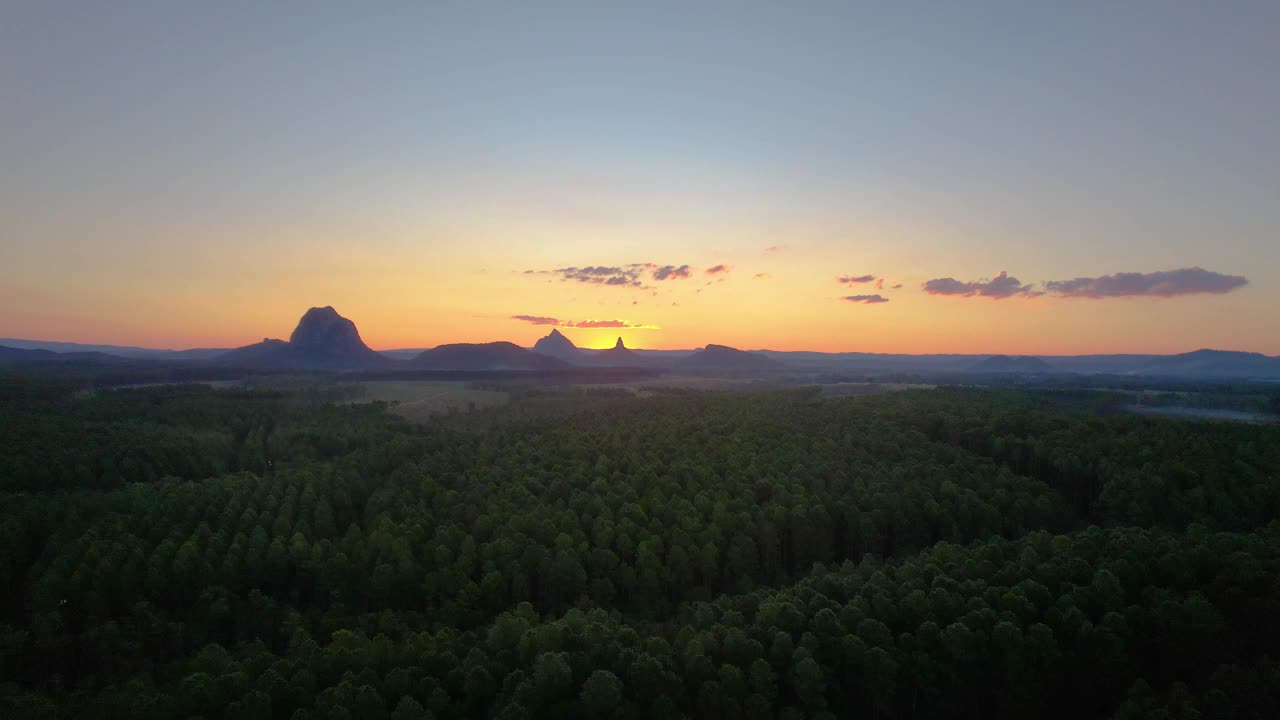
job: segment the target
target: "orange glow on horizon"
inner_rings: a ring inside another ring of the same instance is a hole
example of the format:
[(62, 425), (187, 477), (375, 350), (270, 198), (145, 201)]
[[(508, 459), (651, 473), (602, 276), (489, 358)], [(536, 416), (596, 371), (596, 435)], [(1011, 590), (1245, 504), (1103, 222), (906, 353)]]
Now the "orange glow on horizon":
[[(193, 244), (162, 257), (147, 243), (131, 249), (90, 248), (76, 267), (52, 255), (32, 259), (28, 273), (0, 286), (0, 337), (169, 348), (239, 347), (268, 337), (286, 339), (307, 307), (330, 305), (355, 322), (368, 346), (378, 349), (427, 348), (448, 343), (510, 341), (529, 348), (553, 326), (512, 319), (519, 315), (566, 324), (614, 320), (653, 329), (559, 327), (578, 347), (611, 348), (620, 335), (631, 349), (688, 350), (715, 343), (746, 349), (909, 354), (988, 353), (1051, 355), (1185, 352), (1205, 347), (1280, 354), (1270, 309), (1280, 305), (1275, 289), (1251, 285), (1230, 293), (1167, 298), (1078, 299), (1049, 296), (999, 299), (929, 295), (921, 286), (932, 277), (994, 277), (999, 266), (977, 260), (968, 267), (892, 271), (912, 266), (912, 257), (874, 239), (893, 230), (870, 225), (864, 232), (850, 232), (850, 248), (795, 239), (785, 250), (764, 251), (774, 243), (736, 239), (752, 231), (732, 226), (705, 235), (703, 244), (722, 244), (727, 250), (688, 252), (689, 236), (679, 234), (642, 254), (616, 251), (593, 257), (580, 249), (591, 233), (569, 233), (557, 244), (528, 246), (514, 228), (474, 226), (475, 242), (425, 247), (411, 241), (420, 232), (402, 222), (386, 224), (383, 249), (359, 253), (319, 220), (290, 230), (260, 249), (248, 238), (160, 223), (135, 230), (144, 238), (188, 232)], [(592, 258), (592, 265), (622, 267), (642, 258), (679, 260), (691, 270), (658, 281), (647, 264), (637, 277), (640, 287), (619, 287), (563, 278), (544, 269), (570, 267), (572, 258)], [(846, 303), (843, 296), (876, 294), (888, 300), (878, 304)], [(1058, 274), (1049, 266), (1017, 271), (1028, 280)], [(840, 283), (839, 277), (861, 277), (870, 272), (885, 282)], [(729, 272), (707, 275), (705, 268), (728, 265)], [(135, 228), (128, 224), (112, 232), (124, 235)], [(148, 271), (148, 283), (135, 281), (142, 270)]]

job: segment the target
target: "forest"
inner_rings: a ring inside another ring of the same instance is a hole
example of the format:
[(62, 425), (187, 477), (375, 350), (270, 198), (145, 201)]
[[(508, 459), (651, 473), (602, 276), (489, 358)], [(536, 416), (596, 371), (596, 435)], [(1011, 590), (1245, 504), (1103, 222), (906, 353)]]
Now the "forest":
[(739, 392), (671, 390), (646, 394), (570, 388), (527, 394), (530, 400), (415, 425), (377, 403), (338, 404), (323, 393), (176, 385), (89, 391), (66, 378), (0, 377), (0, 579), (0, 713), (9, 718), (395, 719), (521, 718), (1280, 718), (1280, 426), (1163, 418), (1113, 412), (1114, 394), (1089, 390), (940, 387), (857, 397), (830, 397), (813, 388)]

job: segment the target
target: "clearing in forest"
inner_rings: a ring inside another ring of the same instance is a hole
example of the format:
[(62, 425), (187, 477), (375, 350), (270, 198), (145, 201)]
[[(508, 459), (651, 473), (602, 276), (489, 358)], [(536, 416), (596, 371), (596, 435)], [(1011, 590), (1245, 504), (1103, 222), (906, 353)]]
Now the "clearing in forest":
[(411, 381), (367, 381), (359, 383), (349, 402), (358, 403), (379, 401), (388, 402), (390, 411), (413, 421), (423, 421), (435, 415), (469, 411), (509, 403), (509, 393), (503, 391), (474, 389), (462, 382)]

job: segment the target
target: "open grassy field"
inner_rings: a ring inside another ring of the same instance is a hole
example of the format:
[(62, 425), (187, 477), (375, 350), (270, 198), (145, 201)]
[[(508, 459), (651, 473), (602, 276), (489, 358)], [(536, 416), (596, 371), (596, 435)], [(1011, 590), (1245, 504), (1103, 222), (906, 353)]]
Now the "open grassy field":
[(777, 389), (788, 386), (786, 382), (775, 379), (741, 378), (725, 378), (705, 376), (685, 376), (668, 374), (656, 378), (616, 383), (598, 383), (592, 387), (622, 389), (633, 393), (638, 397), (647, 397), (655, 392), (667, 389), (713, 391), (741, 391)]
[(916, 389), (933, 389), (936, 385), (917, 383), (880, 383), (858, 382), (843, 382), (820, 385), (823, 397), (843, 397), (872, 395)]
[(478, 409), (506, 404), (510, 400), (509, 393), (495, 390), (482, 390), (470, 388), (467, 383), (458, 382), (410, 381), (390, 380), (386, 381), (366, 381), (358, 383), (348, 402), (356, 403), (380, 401), (389, 403), (393, 412), (414, 421), (424, 421), (432, 416), (456, 412), (467, 412)]

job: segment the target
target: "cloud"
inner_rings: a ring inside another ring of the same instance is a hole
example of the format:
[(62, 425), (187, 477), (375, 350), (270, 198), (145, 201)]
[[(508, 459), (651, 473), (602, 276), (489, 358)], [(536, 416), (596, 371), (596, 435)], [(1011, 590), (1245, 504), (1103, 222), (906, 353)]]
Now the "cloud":
[(653, 280), (662, 281), (672, 279), (688, 279), (691, 275), (691, 268), (688, 264), (679, 266), (667, 265), (655, 268), (652, 274)]
[(764, 279), (768, 279), (772, 277), (769, 273), (765, 273), (761, 272), (763, 273), (758, 273), (754, 274), (752, 279), (758, 279), (756, 280)]
[(1118, 297), (1144, 296), (1165, 298), (1193, 294), (1225, 294), (1246, 285), (1248, 281), (1245, 277), (1221, 274), (1196, 267), (1148, 273), (1119, 273), (1093, 278), (1080, 278), (1058, 281), (1049, 281), (1044, 284), (1046, 291), (1065, 297), (1100, 299)]
[(558, 325), (561, 323), (558, 319), (550, 317), (523, 315), (513, 315), (510, 319), (526, 322), (535, 325)]
[(1016, 278), (1003, 271), (992, 279), (967, 282), (962, 282), (950, 277), (929, 280), (921, 286), (928, 294), (970, 297), (987, 297), (998, 300), (1020, 295), (1032, 297), (1044, 294), (1033, 290), (1033, 285), (1024, 285)]
[(894, 285), (889, 289), (901, 289), (903, 286), (903, 284), (899, 283)]
[(645, 282), (646, 275), (657, 281), (680, 279), (686, 279), (692, 276), (694, 270), (688, 265), (661, 265), (653, 263), (632, 263), (627, 265), (613, 266), (572, 266), (546, 270), (527, 269), (521, 272), (525, 275), (539, 275), (557, 277), (563, 282), (575, 282), (594, 285), (651, 289)]
[(547, 275), (558, 276), (561, 280), (589, 284), (625, 287), (644, 287), (640, 274), (645, 268), (645, 264), (632, 264), (623, 266), (588, 266), (580, 267), (574, 266), (558, 268), (553, 270), (524, 270), (523, 275)]
[(704, 270), (705, 274), (710, 275), (722, 274), (727, 273), (731, 270), (731, 266), (724, 264), (719, 264)]
[(877, 279), (875, 275), (864, 275), (862, 276), (842, 276), (837, 278), (837, 282), (844, 284), (858, 284), (874, 282)]
[(887, 303), (890, 300), (878, 294), (871, 295), (854, 295), (846, 296), (842, 299), (852, 303), (873, 304)]
[(592, 320), (566, 321), (551, 317), (524, 315), (513, 315), (510, 319), (537, 325), (584, 329), (597, 328), (658, 329), (657, 326), (633, 323), (621, 320)]
[(780, 244), (778, 245), (773, 245), (765, 248), (764, 252), (767, 254), (776, 254), (785, 251), (789, 246)]
[(875, 285), (876, 289), (884, 289), (885, 280), (884, 278), (877, 278)]
[(632, 323), (626, 321), (614, 320), (586, 320), (582, 321), (568, 321), (562, 324), (561, 327), (580, 328), (620, 328), (643, 329), (655, 329), (656, 326)]
[(1043, 291), (1038, 291), (1003, 272), (991, 280), (963, 282), (948, 277), (926, 281), (923, 286), (926, 292), (937, 295), (978, 296), (1002, 299), (1018, 295), (1032, 297), (1051, 293), (1060, 297), (1098, 299), (1141, 296), (1166, 298), (1194, 294), (1225, 294), (1249, 284), (1247, 278), (1209, 271), (1199, 267), (1192, 267), (1147, 273), (1127, 272), (1091, 278), (1087, 277), (1045, 282)]

